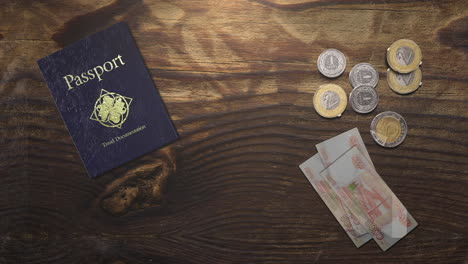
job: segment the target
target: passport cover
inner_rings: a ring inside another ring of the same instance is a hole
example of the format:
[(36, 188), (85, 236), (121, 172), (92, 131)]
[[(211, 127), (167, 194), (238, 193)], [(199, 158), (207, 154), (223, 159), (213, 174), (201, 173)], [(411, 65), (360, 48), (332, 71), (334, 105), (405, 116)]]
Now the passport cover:
[(121, 22), (102, 31), (89, 36), (68, 46), (57, 52), (38, 60), (38, 64), (47, 83), (52, 95), (90, 177), (94, 178), (98, 175), (177, 139), (178, 135), (148, 72), (140, 54), (126, 24)]

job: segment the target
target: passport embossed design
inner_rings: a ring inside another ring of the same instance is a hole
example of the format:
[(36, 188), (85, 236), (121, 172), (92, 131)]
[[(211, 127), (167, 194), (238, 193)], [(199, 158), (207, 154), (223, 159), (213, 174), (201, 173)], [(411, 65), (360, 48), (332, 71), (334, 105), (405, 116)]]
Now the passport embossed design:
[(39, 60), (38, 64), (47, 83), (52, 95), (90, 177), (93, 178), (102, 173), (169, 143), (177, 139), (178, 135), (148, 72), (140, 54), (126, 24), (120, 22), (98, 33), (91, 35)]
[(109, 127), (116, 127), (121, 128), (122, 124), (126, 121), (129, 113), (129, 107), (133, 98), (126, 97), (116, 93), (109, 92), (103, 89), (102, 88), (100, 96), (96, 102), (93, 113), (90, 119), (97, 121), (104, 126)]

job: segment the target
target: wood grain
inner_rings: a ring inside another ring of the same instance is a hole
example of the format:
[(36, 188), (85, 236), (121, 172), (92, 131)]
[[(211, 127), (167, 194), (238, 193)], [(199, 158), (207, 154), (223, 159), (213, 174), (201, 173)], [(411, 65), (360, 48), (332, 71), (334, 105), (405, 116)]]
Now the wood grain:
[[(468, 0), (403, 1), (295, 0), (201, 0), (145, 1), (115, 0), (29, 1), (0, 1), (0, 263), (365, 263), (468, 263), (468, 114), (467, 110)], [(115, 169), (94, 180), (88, 179), (82, 163), (37, 66), (36, 60), (118, 21), (127, 22), (181, 137), (179, 141)], [(373, 242), (356, 249), (299, 170), (297, 165), (315, 153), (315, 143), (357, 126), (379, 173), (421, 225), (387, 252), (383, 253)], [(370, 115), (358, 115), (348, 108), (341, 118), (334, 120), (321, 119), (312, 108), (313, 93), (319, 85), (329, 82), (339, 84), (349, 93), (351, 89), (347, 77), (352, 65), (368, 61), (378, 69), (381, 79), (377, 87), (381, 100), (376, 110)], [(423, 87), (406, 97), (393, 93), (386, 83), (385, 50), (394, 40), (408, 37), (419, 44), (423, 53)], [(395, 110), (405, 117), (409, 127), (408, 136), (403, 145), (395, 149), (383, 149), (374, 143), (369, 133), (370, 122), (377, 112)], [(344, 75), (336, 80), (327, 80), (316, 71), (316, 57), (326, 48), (338, 48), (347, 55), (348, 66)]]

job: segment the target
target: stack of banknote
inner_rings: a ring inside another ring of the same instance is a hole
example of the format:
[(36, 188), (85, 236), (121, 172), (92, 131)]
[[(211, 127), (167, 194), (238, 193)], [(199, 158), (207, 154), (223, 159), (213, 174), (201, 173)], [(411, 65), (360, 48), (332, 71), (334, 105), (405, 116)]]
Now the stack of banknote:
[(366, 148), (357, 128), (355, 128), (316, 145), (318, 153), (307, 160), (299, 166), (306, 177), (355, 245), (359, 247), (372, 239), (385, 251), (416, 227), (418, 224), (376, 171)]

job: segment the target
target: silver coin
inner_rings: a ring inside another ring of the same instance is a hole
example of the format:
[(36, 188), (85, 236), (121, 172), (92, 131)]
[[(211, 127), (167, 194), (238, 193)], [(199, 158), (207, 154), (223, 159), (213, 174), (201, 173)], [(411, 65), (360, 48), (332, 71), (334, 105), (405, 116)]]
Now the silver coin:
[(360, 85), (353, 89), (349, 96), (349, 100), (350, 104), (354, 111), (361, 113), (369, 113), (373, 111), (376, 107), (379, 101), (379, 97), (376, 91), (373, 86), (367, 85)]
[(354, 88), (361, 85), (369, 85), (375, 88), (379, 80), (379, 75), (377, 71), (371, 64), (367, 63), (359, 63), (352, 68), (349, 74), (349, 76), (350, 82), (353, 87)]
[(391, 111), (386, 111), (379, 114), (372, 120), (370, 130), (372, 136), (375, 141), (381, 146), (391, 148), (395, 147), (399, 145), (403, 142), (406, 137), (408, 128), (405, 119), (399, 114), (395, 112)]
[(340, 76), (344, 71), (346, 67), (346, 58), (344, 54), (338, 50), (334, 49), (327, 49), (318, 56), (317, 62), (317, 66), (319, 71), (325, 76), (330, 78), (334, 78)]

